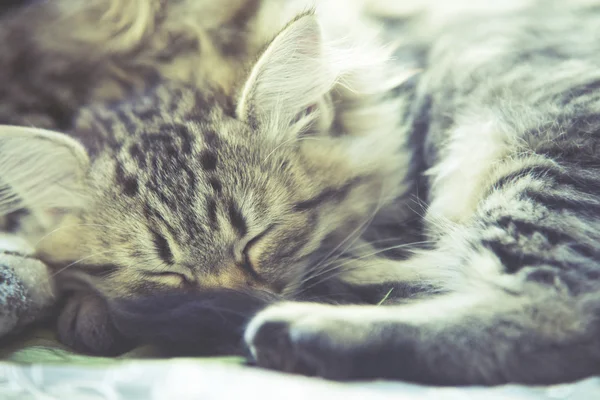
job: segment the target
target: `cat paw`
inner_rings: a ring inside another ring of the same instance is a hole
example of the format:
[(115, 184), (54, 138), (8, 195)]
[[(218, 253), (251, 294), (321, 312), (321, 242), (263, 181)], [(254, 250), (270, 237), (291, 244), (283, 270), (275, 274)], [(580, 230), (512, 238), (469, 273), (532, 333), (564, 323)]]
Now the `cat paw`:
[(359, 324), (342, 317), (335, 306), (305, 303), (282, 303), (268, 308), (257, 315), (249, 324), (245, 332), (244, 339), (257, 366), (287, 372), (340, 380), (356, 378), (358, 358), (356, 352), (367, 330), (364, 324)]

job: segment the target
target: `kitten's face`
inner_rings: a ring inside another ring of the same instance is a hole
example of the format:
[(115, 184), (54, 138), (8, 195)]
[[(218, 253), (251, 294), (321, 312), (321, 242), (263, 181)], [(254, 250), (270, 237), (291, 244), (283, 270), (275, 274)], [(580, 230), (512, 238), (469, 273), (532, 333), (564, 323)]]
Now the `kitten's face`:
[[(379, 200), (390, 167), (368, 148), (374, 139), (329, 134), (332, 124), (331, 109), (326, 96), (333, 82), (321, 53), (319, 28), (312, 16), (303, 16), (285, 28), (264, 52), (240, 91), (235, 112), (222, 104), (220, 97), (186, 88), (163, 85), (140, 97), (81, 111), (72, 134), (78, 141), (59, 134), (14, 135), (3, 139), (2, 147), (12, 149), (9, 155), (0, 153), (15, 165), (11, 171), (28, 162), (24, 177), (8, 182), (46, 220), (59, 208), (69, 209), (58, 228), (40, 238), (31, 237), (41, 257), (57, 267), (58, 276), (83, 278), (110, 297), (123, 297), (165, 289), (192, 290), (215, 287), (241, 288), (252, 287), (278, 292), (284, 291), (301, 279), (309, 257), (325, 240), (332, 245), (342, 242), (358, 225), (367, 222)], [(39, 153), (48, 158), (31, 158)]]
[[(337, 238), (341, 240), (370, 213), (372, 203), (364, 198), (377, 200), (378, 183), (357, 173), (339, 140), (322, 136), (310, 136), (281, 140), (278, 132), (274, 135), (224, 113), (220, 106), (207, 106), (212, 102), (189, 90), (164, 86), (138, 100), (83, 112), (75, 132), (93, 155), (85, 183), (86, 207), (67, 216), (56, 231), (42, 239), (38, 247), (41, 256), (63, 268), (66, 276), (82, 270), (94, 284), (108, 295), (119, 296), (172, 288), (198, 289), (214, 287), (240, 288), (249, 286), (279, 292), (298, 277), (305, 258), (319, 246), (324, 238), (338, 231)], [(105, 131), (108, 135), (96, 142), (89, 138), (102, 136)]]

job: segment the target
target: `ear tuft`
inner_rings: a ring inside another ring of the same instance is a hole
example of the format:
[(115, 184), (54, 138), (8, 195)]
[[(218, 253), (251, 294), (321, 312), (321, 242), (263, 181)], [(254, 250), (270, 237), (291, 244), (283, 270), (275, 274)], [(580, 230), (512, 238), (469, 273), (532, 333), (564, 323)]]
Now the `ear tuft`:
[(55, 209), (72, 209), (82, 206), (83, 198), (81, 189), (84, 178), (89, 166), (89, 158), (83, 146), (73, 139), (63, 134), (36, 128), (0, 125), (0, 216), (24, 208), (32, 210), (34, 214)]
[(271, 42), (255, 64), (243, 88), (236, 112), (239, 119), (258, 126), (266, 121), (277, 121), (276, 125), (289, 123), (311, 106), (317, 104), (330, 89), (335, 78), (328, 67), (323, 49), (323, 40), (319, 24), (313, 12), (298, 17), (288, 24)]

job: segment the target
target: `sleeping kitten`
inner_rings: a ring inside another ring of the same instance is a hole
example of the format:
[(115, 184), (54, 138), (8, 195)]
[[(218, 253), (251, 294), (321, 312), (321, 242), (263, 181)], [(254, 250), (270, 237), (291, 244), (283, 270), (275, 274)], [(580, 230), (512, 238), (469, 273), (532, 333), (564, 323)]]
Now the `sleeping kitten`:
[[(414, 32), (418, 49), (401, 44), (397, 57), (427, 55), (417, 87), (405, 80), (412, 65), (389, 63), (360, 46), (332, 45), (313, 14), (302, 14), (285, 27), (266, 48), (229, 103), (225, 91), (185, 86), (171, 81), (158, 84), (144, 94), (84, 109), (68, 135), (25, 128), (4, 128), (0, 137), (3, 179), (16, 199), (49, 216), (66, 207), (59, 229), (38, 242), (39, 252), (45, 259), (63, 265), (65, 277), (90, 284), (112, 301), (220, 288), (245, 289), (249, 287), (293, 298), (302, 296), (307, 278), (325, 277), (352, 285), (407, 285), (431, 289), (432, 299), (379, 307), (281, 303), (259, 313), (245, 330), (245, 341), (260, 366), (338, 379), (391, 378), (438, 384), (546, 383), (578, 379), (598, 372), (599, 350), (597, 263), (599, 250), (596, 132), (597, 49), (595, 30), (600, 19), (597, 7), (570, 10), (567, 6), (549, 4), (503, 17), (438, 26), (433, 44), (427, 43), (430, 32)], [(385, 215), (414, 190), (415, 154), (428, 168), (428, 206), (425, 218), (432, 247), (403, 262), (377, 256), (370, 245), (354, 238), (379, 210)], [(316, 257), (325, 245), (350, 252), (355, 257), (324, 265)], [(423, 134), (422, 153), (409, 153), (415, 131)], [(75, 309), (67, 325), (76, 329), (83, 318)]]
[[(153, 80), (142, 76), (140, 87), (102, 94), (85, 92), (80, 98), (66, 67), (55, 91), (43, 83), (29, 87), (22, 82), (30, 75), (32, 81), (46, 77), (37, 61), (16, 82), (7, 82), (7, 90), (26, 91), (13, 102), (6, 101), (5, 121), (33, 127), (3, 126), (0, 132), (0, 174), (3, 183), (2, 212), (27, 209), (36, 223), (22, 223), (17, 229), (36, 247), (38, 256), (55, 267), (59, 286), (69, 290), (85, 291), (90, 286), (108, 300), (136, 298), (163, 292), (209, 291), (216, 289), (255, 290), (284, 295), (294, 294), (313, 253), (340, 246), (359, 235), (377, 211), (407, 190), (402, 183), (410, 160), (400, 122), (403, 116), (396, 111), (408, 106), (408, 99), (389, 99), (386, 92), (402, 83), (409, 74), (402, 69), (394, 75), (379, 67), (387, 56), (377, 48), (330, 54), (322, 43), (321, 31), (313, 16), (302, 14), (271, 41), (250, 71), (232, 85), (222, 83), (209, 66), (197, 65), (198, 71), (211, 77), (205, 81), (172, 77), (159, 63)], [(58, 322), (62, 340), (83, 351), (112, 354), (119, 350), (102, 300), (84, 293), (71, 298)], [(64, 44), (32, 33), (34, 40), (46, 40), (39, 51), (54, 60), (53, 46), (62, 46), (78, 60), (88, 53), (74, 52), (77, 43)], [(140, 77), (125, 67), (146, 61), (136, 53), (125, 52), (122, 59), (114, 57), (126, 82)], [(44, 90), (63, 95), (61, 119), (45, 108), (54, 101), (38, 96)], [(87, 75), (79, 82), (98, 84), (97, 90), (107, 90), (103, 79)], [(28, 98), (36, 99), (31, 114), (15, 108)], [(80, 72), (81, 66), (69, 58), (64, 65)], [(338, 33), (335, 25), (328, 25), (327, 35), (334, 39)], [(100, 59), (98, 67), (113, 71), (112, 64)], [(110, 74), (108, 81), (120, 89), (123, 83)], [(110, 43), (97, 45), (101, 51), (113, 51)], [(260, 8), (258, 14), (262, 19), (273, 10)], [(275, 9), (284, 18), (292, 9)], [(5, 65), (17, 72), (12, 58)], [(142, 51), (154, 50), (146, 43), (140, 45)], [(50, 28), (71, 32), (50, 23)], [(279, 30), (277, 19), (269, 25)], [(263, 27), (253, 37), (265, 35)], [(16, 54), (32, 54), (15, 48)], [(87, 14), (72, 14), (82, 20)], [(60, 129), (63, 133), (39, 128)], [(40, 12), (34, 7), (24, 12)]]
[[(115, 101), (144, 92), (161, 80), (184, 83), (197, 87), (213, 87), (223, 93), (231, 92), (238, 75), (244, 73), (247, 62), (253, 59), (265, 41), (263, 30), (252, 27), (269, 16), (260, 1), (244, 0), (211, 1), (207, 0), (174, 1), (150, 0), (54, 0), (41, 2), (25, 1), (13, 5), (3, 4), (0, 37), (0, 123), (66, 131), (72, 129), (74, 119), (81, 107), (94, 102)], [(38, 197), (20, 198), (9, 186), (12, 178), (18, 180), (24, 176), (9, 169), (9, 178), (3, 179), (0, 211), (2, 228), (22, 235), (35, 244), (47, 234), (51, 235), (65, 213), (79, 207), (79, 198), (64, 190), (59, 193), (41, 184), (49, 175), (41, 175), (23, 191), (34, 190)], [(73, 309), (87, 315), (81, 335), (61, 335), (64, 341), (80, 349), (87, 349), (86, 343), (93, 343), (92, 348), (113, 352), (121, 349), (107, 350), (115, 344), (113, 330), (107, 322), (102, 302), (90, 295), (77, 295), (72, 298), (65, 308), (60, 326), (69, 325)], [(35, 153), (40, 166), (45, 162), (44, 168), (54, 165), (57, 180), (65, 179), (54, 153)], [(36, 150), (25, 144), (28, 149), (24, 154), (32, 156)], [(81, 299), (86, 299), (87, 306), (82, 309)]]

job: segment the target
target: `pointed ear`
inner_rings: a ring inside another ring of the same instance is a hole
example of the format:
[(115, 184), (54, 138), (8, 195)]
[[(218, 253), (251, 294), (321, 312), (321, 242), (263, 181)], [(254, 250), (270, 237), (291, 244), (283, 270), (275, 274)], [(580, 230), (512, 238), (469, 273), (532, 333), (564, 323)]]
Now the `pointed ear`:
[(323, 40), (317, 18), (312, 14), (304, 14), (287, 25), (271, 42), (255, 64), (243, 88), (236, 111), (238, 118), (251, 124), (258, 125), (266, 121), (276, 119), (281, 123), (288, 123), (305, 110), (319, 102), (330, 89), (334, 78), (328, 69), (323, 50)]
[(86, 151), (81, 144), (64, 134), (35, 128), (0, 125), (0, 216), (22, 208), (28, 208), (35, 213), (52, 211), (54, 209), (73, 209), (83, 205), (82, 184), (89, 165), (89, 159)]

